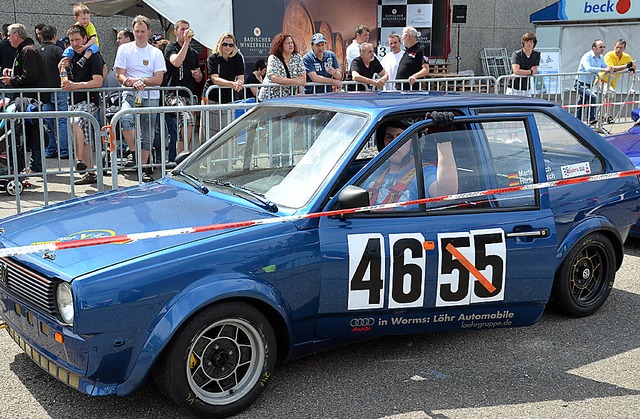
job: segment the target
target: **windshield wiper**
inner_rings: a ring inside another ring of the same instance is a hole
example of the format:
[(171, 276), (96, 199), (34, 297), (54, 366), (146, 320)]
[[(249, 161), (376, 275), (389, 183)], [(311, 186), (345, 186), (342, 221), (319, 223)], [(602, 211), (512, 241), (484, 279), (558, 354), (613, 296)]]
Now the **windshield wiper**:
[(171, 171), (171, 175), (179, 175), (183, 177), (186, 183), (190, 185), (203, 194), (208, 194), (209, 190), (205, 185), (200, 182), (198, 178), (188, 173), (181, 169), (175, 169)]
[[(219, 186), (227, 187), (235, 190), (240, 191), (258, 201), (258, 205), (263, 208), (271, 212), (277, 212), (278, 210), (277, 205), (263, 196), (249, 189), (235, 184), (231, 182), (217, 179), (206, 179), (202, 181)], [(234, 193), (235, 196), (238, 196), (253, 202), (240, 194)]]

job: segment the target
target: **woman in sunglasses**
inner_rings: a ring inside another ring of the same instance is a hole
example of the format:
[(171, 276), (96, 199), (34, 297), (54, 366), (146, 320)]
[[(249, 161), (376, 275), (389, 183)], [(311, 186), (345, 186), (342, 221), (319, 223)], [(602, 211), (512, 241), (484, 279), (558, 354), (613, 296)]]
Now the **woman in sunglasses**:
[(233, 101), (234, 91), (239, 92), (243, 89), (244, 77), (244, 59), (238, 48), (235, 38), (231, 33), (224, 33), (219, 39), (214, 49), (212, 54), (207, 61), (208, 78), (204, 88), (205, 93), (209, 87), (213, 85), (221, 86), (221, 88), (212, 90), (208, 98), (210, 103), (228, 103)]
[[(237, 42), (232, 34), (227, 32), (221, 36), (207, 61), (207, 71), (208, 77), (203, 89), (203, 98), (210, 86), (220, 86), (212, 90), (207, 97), (203, 99), (203, 104), (220, 104), (233, 102), (239, 96), (238, 92), (242, 92), (244, 81), (244, 59), (238, 48)], [(209, 139), (232, 121), (232, 112), (216, 110), (203, 112), (202, 124), (200, 133), (201, 138)], [(209, 123), (205, 123), (207, 116)]]

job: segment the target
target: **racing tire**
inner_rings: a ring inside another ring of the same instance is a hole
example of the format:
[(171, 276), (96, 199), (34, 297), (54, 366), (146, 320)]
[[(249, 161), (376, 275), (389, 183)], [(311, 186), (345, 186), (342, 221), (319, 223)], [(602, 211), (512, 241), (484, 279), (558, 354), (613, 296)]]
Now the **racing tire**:
[(22, 182), (18, 181), (17, 183), (14, 179), (8, 181), (5, 187), (5, 191), (11, 196), (15, 196), (21, 194), (23, 190), (23, 186)]
[(158, 367), (154, 369), (154, 378), (161, 391), (178, 405), (193, 414), (205, 417), (225, 417), (241, 412), (250, 406), (261, 394), (273, 373), (277, 356), (276, 339), (270, 323), (262, 313), (251, 305), (240, 302), (230, 302), (214, 305), (199, 313), (178, 331), (161, 357)]
[(600, 233), (592, 233), (581, 239), (571, 250), (556, 273), (552, 294), (552, 300), (557, 311), (572, 317), (583, 317), (595, 313), (606, 301), (613, 287), (616, 272), (615, 259), (615, 252), (610, 240)]

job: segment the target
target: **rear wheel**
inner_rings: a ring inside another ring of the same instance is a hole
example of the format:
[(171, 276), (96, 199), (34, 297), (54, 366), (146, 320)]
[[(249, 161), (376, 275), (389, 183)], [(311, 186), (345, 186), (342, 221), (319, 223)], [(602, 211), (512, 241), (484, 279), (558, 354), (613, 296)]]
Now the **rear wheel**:
[(250, 406), (260, 395), (273, 372), (276, 358), (276, 339), (269, 322), (260, 311), (248, 304), (236, 302), (217, 304), (206, 309), (183, 326), (173, 339), (154, 372), (156, 382), (164, 393), (182, 407), (194, 414), (210, 417), (225, 417), (239, 412)]
[(613, 286), (615, 277), (615, 251), (610, 241), (602, 233), (594, 233), (585, 237), (574, 246), (561, 265), (556, 274), (552, 297), (558, 311), (573, 317), (583, 317), (594, 313), (602, 306), (608, 297)]

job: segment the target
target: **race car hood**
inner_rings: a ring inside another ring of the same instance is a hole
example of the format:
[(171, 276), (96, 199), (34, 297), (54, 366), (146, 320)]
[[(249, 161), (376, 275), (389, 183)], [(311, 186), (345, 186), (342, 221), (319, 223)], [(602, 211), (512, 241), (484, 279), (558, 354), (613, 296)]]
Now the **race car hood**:
[(605, 137), (609, 142), (625, 154), (632, 162), (636, 168), (640, 168), (640, 125), (634, 125), (626, 132)]
[[(165, 178), (160, 181), (145, 185), (93, 195), (13, 216), (1, 221), (0, 226), (4, 230), (0, 235), (0, 243), (3, 247), (26, 246), (34, 244), (130, 234), (250, 220), (271, 217), (272, 213), (252, 209), (239, 203), (218, 192), (211, 191), (204, 195), (190, 186)], [(192, 234), (186, 234), (135, 241), (122, 244), (110, 244), (55, 251), (55, 258), (42, 259), (42, 254), (35, 254), (30, 256), (41, 268), (63, 273), (72, 277), (102, 267), (192, 241), (226, 233), (232, 229)]]

